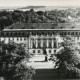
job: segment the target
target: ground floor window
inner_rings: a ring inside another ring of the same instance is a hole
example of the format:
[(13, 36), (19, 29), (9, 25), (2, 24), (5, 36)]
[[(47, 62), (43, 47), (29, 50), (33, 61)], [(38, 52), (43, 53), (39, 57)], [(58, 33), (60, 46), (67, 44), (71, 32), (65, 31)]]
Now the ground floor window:
[(35, 53), (35, 50), (33, 50), (33, 53)]
[(38, 53), (40, 53), (40, 50), (38, 50)]
[(26, 37), (24, 37), (24, 42), (26, 39)]
[(51, 50), (49, 50), (49, 53), (51, 53)]
[(56, 50), (54, 50), (54, 53), (56, 53)]

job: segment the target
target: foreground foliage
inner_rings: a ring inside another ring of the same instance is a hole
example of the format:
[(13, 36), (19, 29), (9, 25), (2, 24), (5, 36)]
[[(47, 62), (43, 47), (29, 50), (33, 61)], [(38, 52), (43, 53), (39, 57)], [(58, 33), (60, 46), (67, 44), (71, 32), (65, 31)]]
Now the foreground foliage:
[(57, 59), (56, 64), (57, 67), (58, 65), (57, 71), (58, 69), (58, 77), (61, 78), (73, 79), (77, 79), (80, 78), (80, 53), (79, 44), (74, 40), (72, 40), (72, 38), (68, 36), (66, 37), (65, 38), (65, 39), (63, 43), (62, 42), (62, 47), (63, 47), (56, 55)]
[(32, 76), (35, 72), (33, 68), (25, 66), (27, 65), (25, 63), (25, 65), (21, 62), (23, 62), (24, 59), (24, 61), (28, 59), (26, 58), (30, 58), (29, 57), (28, 53), (26, 53), (24, 47), (20, 44), (16, 44), (13, 42), (11, 42), (7, 44), (3, 43), (5, 42), (0, 42), (0, 77), (3, 77), (4, 79), (5, 80), (31, 80)]

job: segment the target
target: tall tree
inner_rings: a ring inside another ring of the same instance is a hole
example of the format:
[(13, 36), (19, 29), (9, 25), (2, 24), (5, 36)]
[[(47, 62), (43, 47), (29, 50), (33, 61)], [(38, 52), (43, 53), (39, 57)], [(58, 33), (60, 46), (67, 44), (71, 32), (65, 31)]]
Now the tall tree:
[(80, 78), (80, 46), (79, 45), (75, 40), (68, 36), (67, 35), (64, 39), (64, 42), (60, 44), (62, 44), (62, 48), (56, 55), (57, 58), (56, 65), (58, 68), (57, 68), (60, 79), (61, 78), (74, 79), (75, 78), (76, 79)]

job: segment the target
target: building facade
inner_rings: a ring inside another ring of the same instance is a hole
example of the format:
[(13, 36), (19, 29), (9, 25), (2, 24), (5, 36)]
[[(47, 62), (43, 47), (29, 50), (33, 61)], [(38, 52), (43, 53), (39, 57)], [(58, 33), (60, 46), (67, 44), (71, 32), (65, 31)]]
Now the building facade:
[(4, 29), (4, 30), (0, 32), (0, 41), (3, 41), (3, 39), (5, 43), (8, 43), (10, 41), (14, 41), (16, 43), (25, 43), (23, 44), (27, 45), (28, 49), (30, 54), (39, 55), (43, 55), (44, 53), (44, 51), (46, 51), (48, 55), (55, 54), (56, 54), (60, 47), (61, 40), (62, 41), (63, 41), (65, 36), (68, 35), (72, 36), (72, 38), (74, 38), (80, 45), (80, 30), (78, 29), (44, 29), (46, 30), (42, 29)]

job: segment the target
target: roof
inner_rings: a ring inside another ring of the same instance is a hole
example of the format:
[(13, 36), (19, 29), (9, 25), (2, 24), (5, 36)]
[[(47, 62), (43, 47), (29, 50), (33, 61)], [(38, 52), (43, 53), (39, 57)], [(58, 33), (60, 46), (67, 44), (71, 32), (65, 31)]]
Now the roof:
[(80, 29), (80, 22), (78, 25), (75, 23), (17, 23), (19, 22), (15, 23), (9, 26), (6, 26), (8, 27), (3, 30), (8, 29)]
[(18, 31), (80, 31), (80, 29), (5, 29), (2, 31), (11, 31), (9, 32)]

